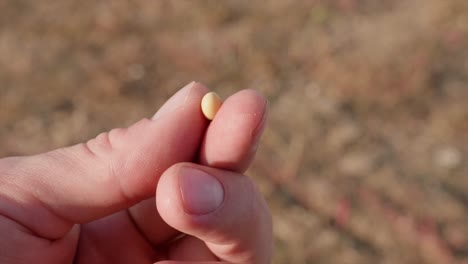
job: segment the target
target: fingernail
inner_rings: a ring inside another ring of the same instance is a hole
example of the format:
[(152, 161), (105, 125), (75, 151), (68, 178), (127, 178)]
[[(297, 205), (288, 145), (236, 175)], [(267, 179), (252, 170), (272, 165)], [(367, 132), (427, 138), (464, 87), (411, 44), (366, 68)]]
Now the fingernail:
[(192, 81), (192, 82), (188, 84), (181, 89), (168, 100), (158, 111), (153, 117), (154, 118), (151, 119), (156, 120), (160, 118), (168, 113), (170, 113), (184, 106), (185, 103), (190, 95), (190, 93), (193, 87), (196, 83), (197, 82)]
[(222, 203), (224, 199), (224, 190), (220, 182), (213, 176), (205, 172), (191, 168), (185, 167), (180, 169), (179, 176), (179, 186), (184, 206), (187, 213), (195, 215), (202, 215), (210, 213), (216, 210)]

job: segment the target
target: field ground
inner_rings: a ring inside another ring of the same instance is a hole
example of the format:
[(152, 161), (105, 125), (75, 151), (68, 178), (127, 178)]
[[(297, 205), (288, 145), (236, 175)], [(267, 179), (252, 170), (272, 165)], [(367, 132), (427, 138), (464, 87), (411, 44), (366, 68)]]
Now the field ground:
[(125, 126), (151, 114), (178, 88), (192, 80), (201, 81), (225, 97), (242, 88), (256, 88), (269, 97), (271, 114), (257, 160), (250, 171), (267, 198), (274, 216), (276, 245), (275, 263), (468, 263), (468, 43), (468, 2), (464, 0), (416, 0), (244, 1), (163, 1), (123, 0), (101, 1), (52, 1), (0, 0), (0, 156), (30, 154), (82, 141), (110, 128)]

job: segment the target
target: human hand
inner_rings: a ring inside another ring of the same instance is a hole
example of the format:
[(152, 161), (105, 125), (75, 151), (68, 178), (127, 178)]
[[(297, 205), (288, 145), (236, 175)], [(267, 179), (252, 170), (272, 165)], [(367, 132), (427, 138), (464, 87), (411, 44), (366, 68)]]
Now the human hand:
[(263, 128), (267, 113), (265, 99), (256, 92), (248, 90), (238, 92), (226, 100), (210, 125), (201, 113), (200, 102), (207, 89), (198, 83), (191, 83), (182, 89), (167, 102), (152, 119), (145, 119), (125, 129), (114, 129), (85, 143), (33, 156), (0, 158), (0, 263), (155, 263), (221, 263), (243, 263), (262, 264), (271, 262), (272, 246), (271, 215), (261, 195), (249, 178), (242, 175), (252, 160)]

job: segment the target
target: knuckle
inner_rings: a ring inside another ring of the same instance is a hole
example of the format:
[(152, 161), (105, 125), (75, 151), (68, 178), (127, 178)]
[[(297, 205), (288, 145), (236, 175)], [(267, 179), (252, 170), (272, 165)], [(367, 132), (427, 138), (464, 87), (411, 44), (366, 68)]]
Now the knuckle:
[(96, 137), (84, 143), (84, 147), (90, 152), (95, 155), (100, 155), (101, 153), (105, 153), (110, 152), (120, 147), (121, 138), (125, 133), (127, 129), (117, 128), (107, 132), (101, 133)]

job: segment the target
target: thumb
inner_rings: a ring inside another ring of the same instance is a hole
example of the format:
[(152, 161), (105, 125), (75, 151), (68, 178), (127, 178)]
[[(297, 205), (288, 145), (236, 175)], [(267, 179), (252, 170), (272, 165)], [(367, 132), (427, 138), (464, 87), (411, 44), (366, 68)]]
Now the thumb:
[(154, 195), (157, 182), (162, 172), (175, 163), (193, 160), (207, 125), (207, 123), (200, 110), (200, 102), (207, 89), (198, 83), (191, 83), (182, 89), (165, 104), (152, 119), (145, 119), (125, 129), (116, 129), (101, 134), (88, 142), (34, 156), (9, 158), (0, 160), (0, 214), (14, 220), (41, 237), (52, 239), (60, 238), (68, 232), (74, 223), (87, 222), (126, 208), (144, 199)]
[[(205, 242), (206, 246), (220, 259), (230, 263), (257, 264), (270, 263), (272, 254), (272, 222), (269, 210), (259, 191), (248, 177), (237, 173), (198, 165), (190, 163), (181, 163), (173, 166), (164, 173), (157, 186), (156, 197), (157, 208), (164, 221), (177, 230), (195, 237)], [(204, 248), (191, 248), (193, 252), (202, 251)]]

